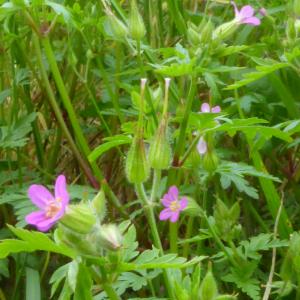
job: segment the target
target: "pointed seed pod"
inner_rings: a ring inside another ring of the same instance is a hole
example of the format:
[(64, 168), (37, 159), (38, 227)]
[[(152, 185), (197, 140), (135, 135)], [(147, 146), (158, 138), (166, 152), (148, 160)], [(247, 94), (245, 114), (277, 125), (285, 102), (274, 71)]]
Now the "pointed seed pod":
[(167, 135), (167, 119), (163, 118), (159, 126), (152, 142), (150, 146), (149, 154), (149, 158), (150, 166), (155, 169), (161, 169), (159, 170), (167, 169), (169, 168), (171, 161), (172, 156), (172, 152), (170, 144)]
[(146, 153), (144, 141), (142, 137), (138, 134), (136, 137), (135, 136), (128, 152), (126, 162), (125, 169), (127, 178), (130, 183), (141, 183), (147, 180), (150, 171), (148, 163), (146, 156)]
[(145, 36), (146, 32), (145, 26), (141, 15), (140, 14), (138, 10), (137, 4), (135, 0), (131, 0), (131, 7), (129, 23), (129, 32), (132, 39), (136, 40), (140, 40)]
[(204, 155), (203, 160), (203, 167), (207, 172), (212, 173), (216, 170), (219, 162), (219, 160), (217, 156), (214, 151), (209, 151)]
[(109, 13), (107, 17), (109, 26), (112, 32), (112, 33), (116, 38), (121, 39), (125, 38), (127, 36), (128, 30), (125, 24), (114, 15), (115, 14)]
[(211, 270), (211, 264), (209, 264), (209, 267), (207, 272), (205, 276), (202, 281), (200, 288), (200, 299), (203, 300), (215, 300), (215, 299), (218, 295), (217, 285), (214, 277)]
[(114, 224), (108, 224), (101, 226), (101, 227), (97, 236), (96, 241), (100, 246), (108, 250), (112, 250), (114, 251), (119, 249), (122, 245), (123, 238), (118, 227)]

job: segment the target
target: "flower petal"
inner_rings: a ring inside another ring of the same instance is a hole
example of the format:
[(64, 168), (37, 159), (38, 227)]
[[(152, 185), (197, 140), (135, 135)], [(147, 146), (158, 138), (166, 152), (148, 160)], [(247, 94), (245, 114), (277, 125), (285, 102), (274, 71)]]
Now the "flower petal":
[(234, 6), (235, 16), (236, 17), (238, 18), (240, 12), (239, 11), (237, 7), (237, 6), (234, 1), (231, 1), (231, 4)]
[(175, 186), (171, 186), (168, 191), (169, 199), (172, 201), (177, 201), (179, 192), (177, 187), (174, 185)]
[(169, 207), (172, 201), (172, 200), (169, 194), (167, 193), (166, 193), (161, 200), (161, 201), (163, 205), (163, 206), (168, 207)]
[(201, 155), (206, 153), (207, 151), (207, 144), (203, 137), (200, 137), (199, 141), (197, 145), (197, 149), (199, 153), (200, 155), (201, 153)]
[(174, 223), (177, 222), (177, 221), (179, 217), (179, 211), (175, 211), (177, 212), (172, 212), (172, 217), (171, 215), (170, 221)]
[(61, 199), (63, 207), (65, 207), (69, 202), (69, 195), (67, 190), (66, 179), (64, 175), (59, 175), (56, 180), (55, 185), (55, 197), (56, 199), (59, 198)]
[(188, 204), (188, 199), (185, 197), (184, 197), (179, 201), (180, 207), (180, 211), (184, 210), (187, 206)]
[(25, 219), (26, 222), (31, 225), (35, 225), (41, 222), (46, 219), (45, 212), (43, 211), (35, 211), (31, 213), (26, 216)]
[(28, 195), (31, 200), (38, 208), (43, 209), (47, 206), (48, 202), (53, 200), (54, 198), (52, 194), (50, 193), (48, 189), (41, 185), (37, 185), (33, 184), (35, 185), (31, 185), (28, 190)]
[(251, 25), (256, 26), (260, 25), (261, 23), (260, 19), (259, 19), (256, 17), (252, 17), (244, 19), (243, 19), (241, 23), (243, 24), (247, 24)]
[(164, 209), (160, 212), (159, 219), (163, 221), (164, 220), (166, 220), (172, 216), (173, 212), (168, 208)]
[(209, 113), (210, 111), (210, 105), (207, 103), (203, 103), (201, 106), (201, 112), (204, 113)]
[(254, 14), (254, 10), (252, 6), (248, 5), (242, 7), (239, 13), (239, 18), (242, 20), (246, 18), (251, 18)]
[(220, 113), (221, 111), (221, 110), (220, 106), (216, 106), (212, 108), (211, 111), (213, 113)]
[(44, 232), (48, 231), (48, 230), (56, 223), (52, 221), (54, 220), (48, 219), (36, 225), (38, 230)]

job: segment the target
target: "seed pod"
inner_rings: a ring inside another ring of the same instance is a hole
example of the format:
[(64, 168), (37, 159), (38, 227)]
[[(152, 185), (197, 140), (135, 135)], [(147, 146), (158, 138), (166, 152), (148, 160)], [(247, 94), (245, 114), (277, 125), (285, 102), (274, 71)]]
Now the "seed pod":
[(152, 168), (161, 170), (169, 168), (172, 156), (171, 152), (172, 152), (170, 144), (168, 140), (167, 133), (167, 118), (163, 118), (159, 126), (152, 142), (150, 146), (149, 155), (149, 159), (150, 165)]
[(140, 40), (145, 36), (146, 32), (145, 26), (141, 15), (140, 14), (135, 0), (132, 0), (131, 3), (131, 7), (129, 23), (129, 32), (131, 37), (135, 40)]
[(133, 140), (127, 155), (125, 170), (128, 181), (132, 183), (141, 183), (147, 180), (150, 171), (146, 156), (146, 153), (144, 141), (142, 137), (141, 137), (139, 133)]
[(90, 232), (95, 224), (96, 222), (96, 218), (92, 210), (88, 205), (84, 204), (79, 204), (77, 205), (69, 205), (64, 216), (61, 218), (59, 222), (68, 228), (76, 233), (86, 234)]
[(112, 33), (116, 38), (121, 39), (125, 38), (127, 36), (128, 30), (124, 23), (117, 18), (114, 14), (110, 13), (107, 18), (110, 29), (111, 29)]
[(204, 155), (203, 160), (203, 167), (207, 172), (212, 173), (216, 170), (219, 162), (219, 160), (217, 156), (214, 151), (209, 151)]
[(216, 300), (214, 299), (218, 296), (218, 292), (217, 285), (211, 270), (211, 265), (210, 263), (209, 268), (203, 280), (202, 281), (200, 288), (200, 299), (203, 300)]

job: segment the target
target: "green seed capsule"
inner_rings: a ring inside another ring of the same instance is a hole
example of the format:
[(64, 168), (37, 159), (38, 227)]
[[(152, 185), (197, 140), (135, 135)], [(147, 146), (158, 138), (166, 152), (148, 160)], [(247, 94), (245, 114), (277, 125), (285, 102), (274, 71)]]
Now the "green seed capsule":
[(131, 3), (131, 9), (129, 23), (129, 32), (131, 37), (135, 40), (140, 40), (145, 36), (146, 32), (145, 26), (141, 15), (140, 14), (135, 0), (132, 0)]
[(139, 135), (134, 138), (131, 146), (128, 152), (125, 169), (128, 181), (132, 183), (141, 183), (147, 180), (150, 171), (146, 156), (146, 154), (144, 141)]
[(163, 170), (164, 169), (168, 169), (170, 165), (172, 154), (170, 143), (169, 143), (167, 135), (167, 119), (163, 118), (160, 124), (156, 133), (153, 141), (150, 146), (149, 154), (149, 158), (150, 166), (155, 169)]
[(216, 170), (219, 162), (219, 160), (217, 156), (214, 151), (210, 151), (205, 154), (203, 158), (203, 167), (207, 172), (212, 173)]
[(92, 210), (88, 205), (84, 204), (80, 204), (76, 205), (69, 205), (64, 216), (60, 219), (60, 223), (76, 233), (86, 234), (90, 232), (95, 224), (96, 222), (96, 218)]
[(215, 300), (215, 299), (218, 295), (217, 285), (214, 277), (211, 270), (211, 268), (209, 265), (209, 269), (206, 274), (203, 280), (202, 281), (200, 288), (200, 299), (203, 300)]
[(117, 250), (122, 246), (122, 242), (123, 238), (118, 227), (114, 224), (106, 224), (108, 225), (104, 225), (99, 229), (99, 233), (97, 234), (96, 241), (101, 247), (106, 249), (109, 250)]
[(118, 19), (115, 15), (111, 14), (109, 14), (107, 18), (108, 18), (108, 22), (113, 35), (117, 38), (120, 39), (124, 38), (127, 36), (128, 30), (124, 23)]

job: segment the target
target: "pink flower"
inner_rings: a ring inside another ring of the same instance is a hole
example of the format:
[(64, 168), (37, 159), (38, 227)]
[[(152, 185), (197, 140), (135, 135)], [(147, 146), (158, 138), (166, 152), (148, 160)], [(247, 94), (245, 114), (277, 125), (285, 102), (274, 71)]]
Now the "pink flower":
[(234, 7), (235, 13), (235, 19), (238, 23), (243, 24), (247, 24), (251, 25), (256, 26), (260, 25), (260, 19), (254, 16), (254, 12), (255, 14), (253, 7), (249, 5), (243, 6), (240, 11), (238, 9), (234, 1), (231, 2)]
[(39, 209), (38, 211), (35, 211), (29, 214), (25, 217), (26, 223), (36, 226), (38, 230), (44, 232), (49, 230), (64, 214), (69, 202), (69, 195), (67, 191), (66, 184), (66, 179), (64, 175), (61, 175), (57, 177), (55, 184), (55, 191), (54, 196), (50, 193), (48, 189), (41, 185), (31, 185), (28, 191), (28, 195), (31, 200)]
[(259, 12), (262, 16), (266, 16), (267, 14), (267, 10), (266, 9), (262, 7), (259, 11)]
[(175, 186), (171, 186), (166, 194), (163, 196), (162, 203), (166, 208), (161, 211), (159, 217), (160, 220), (165, 220), (170, 219), (171, 222), (175, 222), (178, 220), (180, 212), (185, 209), (188, 203), (188, 201), (186, 197), (181, 198), (181, 200), (178, 200), (178, 196), (179, 192), (177, 187)]
[(220, 113), (221, 111), (221, 110), (220, 106), (215, 106), (211, 108), (209, 104), (207, 103), (203, 103), (201, 106), (201, 112), (204, 113)]

